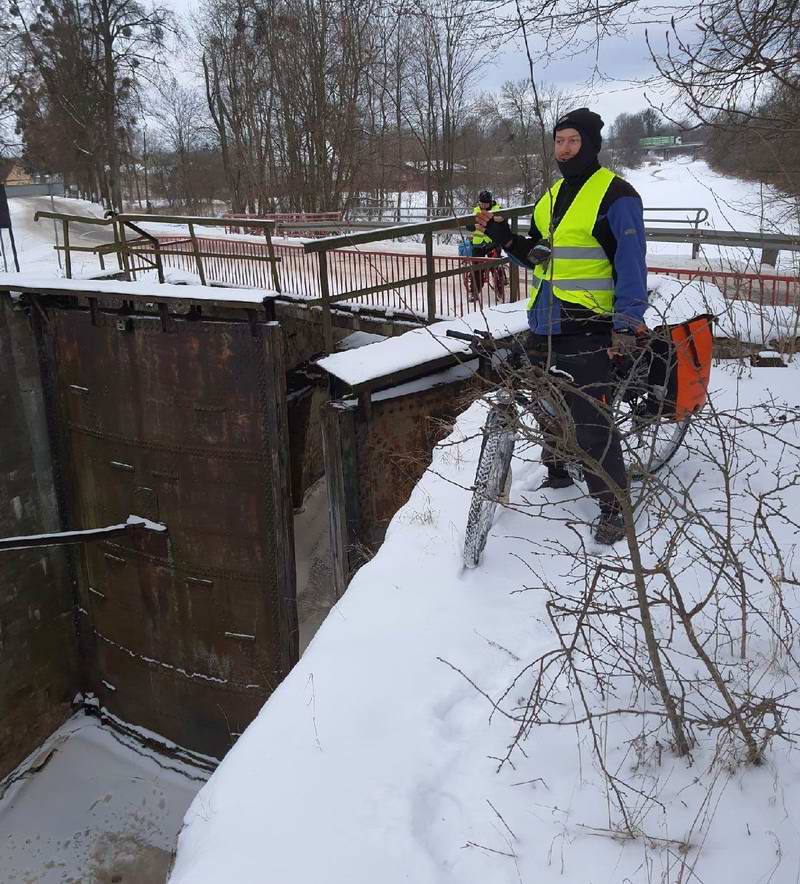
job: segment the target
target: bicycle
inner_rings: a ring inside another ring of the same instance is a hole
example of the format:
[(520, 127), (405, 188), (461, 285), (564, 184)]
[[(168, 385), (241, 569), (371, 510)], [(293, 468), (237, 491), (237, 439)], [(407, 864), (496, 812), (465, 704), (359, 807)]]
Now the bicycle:
[[(509, 282), (505, 264), (498, 264), (488, 269), (475, 262), (464, 275), (464, 283), (470, 303), (479, 301), (484, 286), (488, 284), (490, 299), (493, 291), (495, 302), (503, 302), (505, 298), (505, 293), (509, 286)], [(498, 249), (493, 248), (486, 254), (485, 258), (496, 260), (501, 257)]]
[[(532, 397), (516, 387), (500, 389), (494, 397), (482, 432), (483, 436), (466, 526), (463, 553), (464, 566), (476, 568), (484, 549), (498, 503), (507, 503), (511, 480), (511, 464), (521, 417), (527, 414), (535, 419), (548, 443), (557, 450), (564, 439), (575, 440), (567, 425), (571, 420), (570, 411), (560, 389), (564, 384), (563, 372), (553, 366), (543, 368), (530, 362), (527, 372), (536, 389)], [(642, 479), (654, 474), (668, 463), (679, 449), (694, 414), (688, 413), (675, 419), (666, 418), (659, 404), (664, 398), (649, 383), (648, 344), (630, 365), (617, 360), (614, 365), (615, 394), (610, 406), (614, 424), (620, 436), (628, 474), (631, 479)], [(486, 360), (497, 356), (512, 369), (517, 360), (502, 356), (488, 333), (480, 330), (470, 334), (449, 330), (446, 335), (469, 342), (472, 354)], [(574, 446), (562, 446), (559, 452), (573, 481), (583, 483), (583, 469), (575, 454)]]

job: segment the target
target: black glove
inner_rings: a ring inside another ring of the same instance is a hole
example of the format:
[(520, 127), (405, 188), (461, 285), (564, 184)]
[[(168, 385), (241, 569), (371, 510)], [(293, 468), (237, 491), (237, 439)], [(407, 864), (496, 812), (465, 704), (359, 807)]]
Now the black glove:
[(551, 257), (552, 251), (549, 241), (545, 239), (540, 239), (529, 252), (527, 256), (527, 260), (534, 265), (546, 264)]
[(493, 243), (500, 247), (504, 247), (514, 238), (508, 220), (499, 216), (495, 215), (486, 226), (485, 230), (485, 234), (490, 237)]

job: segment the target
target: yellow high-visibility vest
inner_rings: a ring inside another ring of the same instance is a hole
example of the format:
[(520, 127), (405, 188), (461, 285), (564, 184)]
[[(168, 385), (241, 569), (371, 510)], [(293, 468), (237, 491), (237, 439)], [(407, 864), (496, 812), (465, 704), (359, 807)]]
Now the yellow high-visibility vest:
[[(538, 265), (533, 269), (534, 281), (530, 288), (528, 309), (532, 309), (543, 280), (550, 281), (554, 296), (563, 301), (583, 306), (599, 314), (611, 314), (613, 309), (614, 286), (612, 265), (600, 243), (592, 234), (602, 200), (615, 176), (609, 169), (600, 168), (582, 186), (552, 235), (550, 261), (545, 265)], [(548, 237), (551, 225), (552, 213), (563, 179), (559, 179), (534, 207), (533, 218), (536, 228), (544, 237)]]
[[(492, 244), (492, 239), (476, 229), (472, 237), (472, 244), (477, 245)], [(502, 209), (499, 204), (495, 202), (489, 211), (494, 212), (498, 212)], [(481, 211), (480, 205), (476, 205), (473, 209), (473, 214), (476, 215)]]

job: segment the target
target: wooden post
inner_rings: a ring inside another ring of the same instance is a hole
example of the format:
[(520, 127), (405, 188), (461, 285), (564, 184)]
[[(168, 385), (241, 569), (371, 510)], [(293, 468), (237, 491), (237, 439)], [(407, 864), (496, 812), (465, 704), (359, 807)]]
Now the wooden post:
[(283, 348), (283, 333), (277, 322), (258, 325), (258, 335), (263, 347), (264, 382), (262, 387), (263, 443), (268, 456), (268, 472), (267, 483), (270, 490), (269, 504), (274, 514), (273, 536), (267, 540), (274, 542), (275, 562), (275, 591), (270, 603), (276, 606), (281, 675), (287, 675), (299, 658), (299, 639), (297, 618), (293, 507), (291, 489), (291, 475), (285, 364)]
[(329, 286), (328, 273), (327, 252), (322, 250), (319, 254), (319, 269), (320, 291), (322, 302), (322, 315), (324, 346), (326, 354), (332, 353), (334, 348)]
[(65, 270), (66, 278), (71, 279), (72, 277), (71, 255), (70, 250), (69, 227), (69, 221), (65, 219), (62, 222), (62, 227), (64, 247), (65, 265)]
[[(509, 300), (514, 301), (519, 300), (519, 268), (517, 264), (512, 261), (509, 262), (510, 291)], [(518, 232), (518, 216), (513, 216), (511, 220), (511, 230), (515, 236)]]
[(763, 248), (761, 252), (760, 265), (768, 264), (776, 268), (779, 254), (779, 248)]
[(436, 321), (435, 280), (434, 275), (433, 244), (433, 232), (427, 229), (424, 234), (427, 284), (427, 322), (432, 323)]
[(205, 274), (199, 247), (196, 236), (193, 223), (189, 223), (188, 227), (193, 251), (201, 285), (207, 285)]
[(116, 221), (115, 226), (118, 232), (118, 242), (122, 263), (122, 267), (124, 271), (126, 280), (131, 282), (132, 274), (130, 260), (125, 232), (124, 222)]
[(337, 597), (341, 597), (346, 589), (356, 564), (354, 560), (360, 532), (360, 510), (358, 493), (356, 417), (357, 407), (355, 403), (339, 403), (326, 403), (322, 410), (322, 434), (326, 481), (328, 489), (329, 519), (333, 587)]
[(155, 261), (159, 283), (164, 283), (165, 279), (160, 248), (160, 242), (156, 237), (153, 242), (154, 242)]
[(275, 258), (274, 248), (271, 235), (270, 227), (266, 226), (264, 230), (267, 247), (268, 256), (270, 260), (270, 264), (273, 282), (273, 287), (276, 292), (281, 292), (280, 282), (277, 265)]

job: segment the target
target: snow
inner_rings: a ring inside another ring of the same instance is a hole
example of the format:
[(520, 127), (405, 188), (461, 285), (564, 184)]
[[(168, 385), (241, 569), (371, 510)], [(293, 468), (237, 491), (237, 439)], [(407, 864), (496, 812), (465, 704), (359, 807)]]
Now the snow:
[[(448, 329), (471, 333), (476, 330), (489, 331), (495, 339), (527, 331), (526, 301), (518, 301), (463, 315), (461, 319), (443, 321), (390, 338), (319, 359), (320, 366), (352, 387), (376, 380), (398, 371), (419, 366), (448, 354), (469, 354), (469, 343), (446, 336)], [(718, 317), (715, 335), (758, 344), (800, 335), (800, 308), (776, 307), (726, 299), (714, 284), (701, 280), (682, 281), (663, 275), (649, 274), (650, 307), (645, 315), (645, 322), (651, 329), (663, 324), (677, 324), (703, 313), (711, 313)]]
[(339, 340), (336, 345), (338, 350), (343, 351), (357, 349), (364, 346), (384, 340), (386, 336), (374, 333), (370, 333), (362, 331), (356, 331)]
[[(730, 750), (699, 729), (690, 759), (676, 758), (663, 731), (650, 732), (648, 698), (595, 698), (605, 765), (627, 784), (639, 836), (625, 837), (585, 725), (535, 725), (509, 763), (501, 763), (520, 726), (513, 718), (532, 686), (528, 663), (557, 645), (545, 604), (556, 589), (582, 597), (586, 572), (598, 559), (581, 554), (595, 507), (574, 488), (544, 493), (533, 491), (543, 476), (537, 449), (516, 451), (510, 504), (497, 518), (480, 568), (465, 572), (460, 564), (463, 530), (486, 407), (478, 402), (462, 414), (452, 435), (436, 448), (431, 466), (392, 522), (381, 550), (357, 574), (297, 664), (194, 801), (187, 815), (170, 884), (196, 884), (327, 881), (331, 884), (520, 884), (607, 884), (686, 881), (791, 884), (800, 863), (800, 765), (790, 739), (800, 723), (796, 710), (783, 722), (788, 741), (774, 741), (761, 767), (736, 766)], [(721, 423), (736, 431), (741, 470), (732, 475), (736, 491), (772, 489), (772, 471), (796, 471), (796, 452), (782, 447), (798, 444), (796, 395), (800, 370), (741, 369), (735, 364), (714, 369), (712, 399)], [(703, 459), (704, 445), (713, 449), (713, 420), (690, 431), (690, 445), (672, 463), (664, 493), (690, 488), (695, 504), (724, 531), (719, 508), (724, 478)], [(754, 684), (794, 685), (795, 663), (773, 647), (767, 627), (753, 624), (750, 640)], [(749, 552), (754, 513), (743, 497), (732, 519), (750, 575), (748, 590), (762, 604), (773, 590), (762, 562)], [(791, 486), (769, 505), (768, 523), (789, 564), (794, 564), (798, 540), (787, 513), (798, 512), (800, 492)], [(636, 520), (648, 565), (662, 552), (669, 512), (643, 507)], [(676, 555), (676, 572), (685, 586), (704, 586), (705, 572), (693, 549)], [(562, 686), (550, 715), (568, 720), (582, 717), (578, 692)], [(603, 717), (604, 708), (644, 702), (642, 718)], [(624, 577), (606, 587), (607, 598), (626, 597)], [(677, 877), (685, 840), (693, 872)], [(800, 606), (787, 587), (784, 602), (795, 617)], [(618, 545), (606, 561), (630, 564)], [(654, 609), (661, 634), (669, 634), (670, 621)], [(714, 543), (701, 529), (693, 539), (700, 547)], [(476, 687), (501, 706), (497, 712)]]
[(113, 280), (67, 279), (40, 273), (18, 273), (0, 273), (0, 290), (37, 289), (104, 295), (128, 296), (137, 294), (160, 299), (173, 299), (186, 302), (209, 301), (214, 302), (231, 301), (262, 306), (264, 300), (281, 297), (277, 292), (266, 290), (186, 285), (164, 283), (154, 288), (152, 281), (144, 280), (130, 282)]
[[(797, 202), (757, 183), (726, 177), (715, 172), (702, 160), (690, 161), (684, 158), (647, 165), (635, 170), (620, 169), (620, 173), (639, 192), (646, 207), (660, 208), (701, 207), (708, 209), (709, 217), (700, 227), (715, 230), (765, 231), (795, 235), (799, 232), (800, 208)], [(730, 268), (734, 266), (758, 273), (760, 252), (703, 245), (698, 266)], [(691, 246), (648, 240), (648, 265), (656, 267), (666, 266), (663, 256), (681, 256), (680, 266), (691, 266)], [(798, 253), (782, 252), (778, 258), (783, 272), (797, 272), (798, 266)], [(669, 227), (667, 223), (649, 225)]]
[(5, 884), (35, 882), (39, 884), (128, 881), (138, 884), (159, 884), (165, 880), (182, 816), (208, 774), (205, 770), (152, 753), (100, 724), (97, 720), (80, 712), (64, 724), (18, 769), (17, 774), (51, 756), (45, 767), (11, 783), (5, 794), (0, 788), (0, 876)]
[(467, 314), (463, 318), (434, 323), (424, 328), (415, 329), (404, 334), (358, 348), (329, 356), (318, 361), (320, 366), (349, 385), (354, 386), (438, 359), (449, 354), (469, 354), (470, 343), (446, 336), (448, 329), (472, 334), (475, 330), (488, 331), (494, 339), (518, 334), (528, 328), (524, 301), (496, 305), (492, 308)]
[[(129, 515), (124, 523), (98, 528), (64, 532), (54, 532), (32, 535), (16, 536), (4, 538), (5, 544), (19, 543), (23, 547), (28, 543), (53, 538), (57, 544), (66, 534), (70, 537), (88, 539), (98, 536), (102, 537), (112, 530), (119, 530), (129, 527), (139, 526), (147, 530), (155, 532), (163, 532), (167, 530), (167, 525), (134, 515)], [(6, 549), (14, 549), (18, 547), (8, 545)]]
[(645, 323), (652, 328), (664, 323), (676, 324), (703, 313), (712, 313), (716, 318), (714, 337), (731, 339), (754, 344), (767, 344), (774, 340), (779, 342), (800, 337), (800, 305), (793, 307), (762, 305), (752, 302), (725, 298), (715, 285), (698, 279), (688, 282), (665, 276), (648, 274), (649, 308), (645, 315)]
[[(88, 201), (63, 197), (54, 197), (51, 205), (50, 197), (11, 197), (8, 202), (21, 270), (37, 272), (58, 271), (58, 259), (53, 247), (55, 241), (54, 222), (48, 218), (37, 222), (33, 220), (36, 211), (51, 211), (102, 218), (104, 210), (101, 206)], [(71, 244), (79, 246), (109, 243), (113, 241), (113, 234), (110, 228), (87, 224), (83, 225), (70, 223)], [(99, 269), (96, 257), (87, 253), (76, 253), (73, 257), (73, 271), (75, 275), (93, 272)], [(6, 254), (9, 269), (13, 270), (13, 258), (9, 247), (7, 232), (4, 231)], [(58, 235), (60, 243), (62, 235), (60, 224), (58, 224)]]
[(150, 531), (158, 533), (168, 531), (167, 526), (162, 523), (158, 522), (142, 517), (134, 515), (129, 515), (125, 524), (129, 526), (140, 526)]

